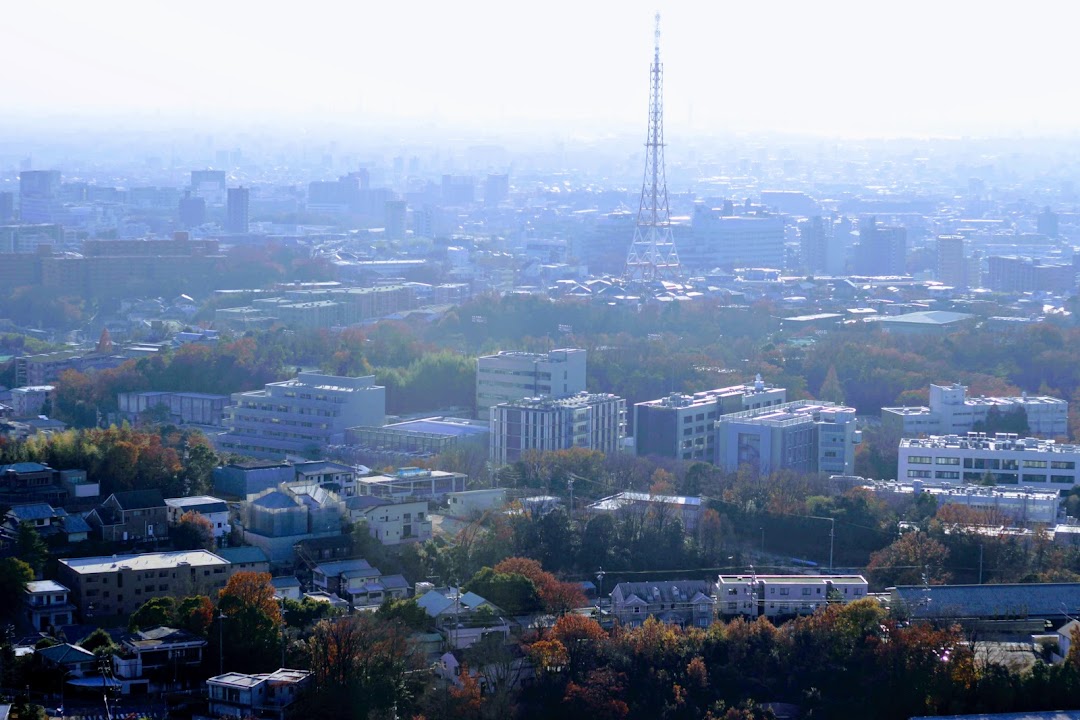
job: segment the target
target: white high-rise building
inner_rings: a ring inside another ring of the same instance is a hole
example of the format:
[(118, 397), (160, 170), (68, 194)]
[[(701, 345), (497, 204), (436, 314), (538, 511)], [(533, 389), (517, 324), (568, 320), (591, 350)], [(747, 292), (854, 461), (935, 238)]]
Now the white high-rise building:
[(498, 465), (516, 462), (526, 450), (551, 451), (580, 447), (612, 454), (619, 451), (626, 432), (626, 408), (624, 399), (611, 394), (591, 394), (583, 392), (568, 397), (558, 398), (530, 398), (520, 401), (497, 405), (491, 409), (491, 460)]
[(487, 410), (497, 404), (544, 396), (563, 397), (586, 391), (586, 349), (556, 349), (547, 353), (501, 352), (495, 355), (479, 357), (477, 361), (477, 410), (479, 418), (488, 418)]
[(964, 434), (974, 430), (976, 423), (986, 423), (993, 413), (1003, 414), (1021, 409), (1026, 415), (1028, 430), (1031, 434), (1049, 437), (1068, 435), (1068, 403), (1064, 400), (1047, 396), (1029, 396), (1025, 393), (1018, 397), (967, 397), (967, 387), (959, 384), (945, 385), (931, 384), (929, 396), (929, 407), (919, 406), (882, 408), (882, 423), (885, 428), (904, 436)]
[(1019, 438), (1016, 434), (1001, 433), (991, 436), (981, 433), (969, 433), (963, 436), (957, 435), (932, 436), (925, 438), (905, 438), (900, 441), (898, 455), (898, 479), (907, 481), (922, 480), (953, 484), (991, 482), (997, 485), (1017, 485), (1069, 491), (1076, 484), (1080, 457), (1080, 446), (1033, 438)]
[(300, 373), (295, 379), (267, 384), (263, 390), (235, 393), (231, 396), (232, 404), (225, 408), (225, 424), (230, 430), (213, 438), (218, 449), (256, 458), (280, 458), (288, 454), (309, 454), (329, 444), (341, 444), (347, 428), (359, 426), (381, 426), (385, 419), (385, 387), (374, 385), (374, 376), (356, 377), (331, 376), (312, 373)]

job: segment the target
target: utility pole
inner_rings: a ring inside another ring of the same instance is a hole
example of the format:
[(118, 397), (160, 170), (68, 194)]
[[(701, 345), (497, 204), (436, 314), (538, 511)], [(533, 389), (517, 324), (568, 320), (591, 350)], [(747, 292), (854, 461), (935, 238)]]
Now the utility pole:
[(603, 579), (606, 574), (601, 565), (596, 575), (598, 583), (597, 604), (597, 608), (598, 622), (602, 617), (602, 606), (603, 584)]
[(572, 474), (568, 478), (567, 482), (569, 494), (570, 518), (573, 519), (574, 505), (573, 498), (573, 494), (574, 478)]
[(983, 556), (984, 546), (980, 543), (979, 567), (978, 584), (983, 584)]
[(831, 525), (830, 528), (830, 541), (829, 564), (830, 573), (833, 571), (834, 548), (835, 530), (835, 518), (830, 518)]
[(219, 620), (219, 675), (224, 675), (223, 666), (223, 624), (226, 617), (225, 613), (223, 611), (219, 611), (219, 615), (217, 619)]

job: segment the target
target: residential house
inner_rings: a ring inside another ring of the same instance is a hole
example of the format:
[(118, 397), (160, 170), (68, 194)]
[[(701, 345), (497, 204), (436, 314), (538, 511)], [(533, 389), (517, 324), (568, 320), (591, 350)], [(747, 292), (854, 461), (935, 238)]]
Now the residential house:
[(16, 537), (21, 523), (27, 522), (34, 526), (35, 530), (47, 541), (64, 544), (81, 542), (86, 540), (91, 529), (82, 516), (69, 514), (62, 508), (55, 508), (46, 503), (33, 503), (12, 506), (5, 515), (0, 528), (0, 535), (9, 538)]
[(345, 505), (337, 494), (313, 484), (282, 483), (277, 489), (264, 491), (242, 505), (243, 532), (245, 542), (263, 548), (272, 564), (278, 565), (293, 561), (295, 544), (303, 540), (340, 534), (345, 515)]
[(294, 466), (294, 481), (306, 484), (313, 484), (333, 492), (342, 497), (353, 497), (356, 493), (356, 472), (352, 467), (339, 463), (324, 460), (299, 463)]
[(159, 490), (138, 490), (111, 494), (107, 499), (87, 516), (87, 522), (101, 533), (101, 539), (107, 542), (148, 542), (168, 538), (168, 516), (167, 507)]
[(302, 586), (299, 580), (294, 576), (290, 575), (288, 576), (274, 577), (271, 581), (275, 591), (275, 597), (279, 599), (287, 599), (300, 601), (302, 593)]
[(122, 683), (124, 694), (176, 690), (191, 686), (200, 673), (204, 650), (207, 645), (206, 640), (183, 630), (161, 626), (124, 634), (116, 639), (121, 649), (112, 658), (113, 676)]
[(271, 673), (257, 674), (227, 673), (210, 678), (206, 681), (209, 701), (209, 716), (216, 717), (263, 718), (270, 720), (284, 720), (287, 710), (297, 699), (302, 691), (311, 681), (311, 673), (307, 671), (282, 668)]
[(165, 499), (168, 519), (170, 525), (177, 525), (183, 515), (187, 512), (194, 512), (204, 517), (210, 522), (214, 538), (220, 545), (223, 538), (229, 534), (230, 530), (228, 506), (224, 500), (210, 496), (192, 496), (188, 497)]
[(46, 465), (34, 462), (22, 462), (0, 466), (0, 503), (8, 505), (23, 503), (44, 502), (61, 506), (67, 498), (69, 492), (60, 484), (59, 472)]
[(458, 588), (439, 588), (430, 590), (417, 598), (417, 603), (435, 621), (437, 628), (452, 649), (462, 649), (467, 648), (487, 635), (496, 633), (505, 637), (510, 634), (510, 624), (502, 617), (503, 611), (495, 605), (473, 592), (463, 592)]
[(698, 580), (678, 580), (680, 581), (626, 582), (617, 584), (611, 593), (612, 613), (619, 623), (630, 627), (639, 626), (650, 616), (667, 623), (685, 626), (707, 627), (713, 622), (715, 601), (712, 595), (714, 587), (711, 582)]
[(43, 631), (72, 624), (75, 607), (69, 600), (69, 589), (63, 585), (51, 580), (27, 582), (24, 597), (24, 618), (35, 631)]
[(364, 522), (371, 537), (378, 539), (384, 545), (395, 545), (411, 542), (423, 542), (432, 538), (432, 522), (428, 513), (428, 505), (426, 501), (412, 501), (394, 502), (388, 499), (364, 495), (348, 498), (345, 502), (351, 522)]
[(356, 607), (375, 606), (390, 598), (405, 598), (408, 593), (408, 584), (401, 575), (383, 576), (381, 572), (362, 559), (355, 559), (336, 561), (316, 565), (312, 572), (312, 584), (316, 590), (337, 595)]
[(45, 668), (53, 668), (63, 672), (65, 676), (69, 675), (76, 678), (84, 678), (98, 672), (97, 656), (78, 645), (66, 643), (36, 650), (34, 654)]
[(1074, 633), (1080, 632), (1080, 620), (1072, 619), (1056, 630), (1058, 649), (1057, 655), (1063, 659), (1068, 657), (1071, 647), (1073, 641)]

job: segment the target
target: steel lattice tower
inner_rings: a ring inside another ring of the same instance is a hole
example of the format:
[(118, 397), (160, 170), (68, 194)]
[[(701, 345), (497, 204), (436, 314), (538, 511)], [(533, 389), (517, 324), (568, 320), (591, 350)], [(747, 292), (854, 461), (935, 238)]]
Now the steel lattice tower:
[(678, 276), (680, 265), (671, 230), (664, 152), (663, 110), (662, 93), (663, 71), (659, 55), (660, 17), (658, 12), (656, 19), (654, 58), (650, 73), (650, 103), (645, 167), (639, 207), (633, 241), (628, 254), (626, 272), (630, 280), (648, 281), (660, 279), (673, 279)]

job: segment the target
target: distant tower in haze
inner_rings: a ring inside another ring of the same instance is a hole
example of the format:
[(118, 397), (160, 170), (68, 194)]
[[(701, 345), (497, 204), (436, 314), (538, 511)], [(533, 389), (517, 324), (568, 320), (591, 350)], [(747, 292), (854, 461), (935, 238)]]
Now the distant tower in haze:
[(226, 223), (226, 231), (233, 233), (247, 233), (249, 228), (249, 189), (242, 187), (228, 189), (227, 194)]
[(627, 257), (626, 268), (627, 277), (631, 280), (647, 281), (661, 279), (672, 279), (678, 276), (680, 267), (671, 229), (664, 151), (662, 88), (662, 66), (659, 59), (660, 17), (657, 13), (653, 64), (651, 68), (651, 91), (644, 177), (633, 241)]

